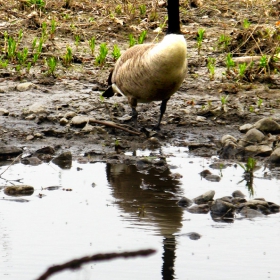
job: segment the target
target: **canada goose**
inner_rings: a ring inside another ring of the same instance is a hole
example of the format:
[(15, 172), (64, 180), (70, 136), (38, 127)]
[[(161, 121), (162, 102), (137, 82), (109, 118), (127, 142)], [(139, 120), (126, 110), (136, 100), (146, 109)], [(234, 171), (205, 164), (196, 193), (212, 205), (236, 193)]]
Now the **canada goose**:
[(179, 88), (185, 77), (187, 68), (187, 61), (186, 57), (187, 51), (187, 45), (183, 35), (180, 35), (179, 4), (179, 0), (168, 0), (167, 11), (168, 9), (168, 25), (167, 34), (162, 41), (156, 44), (150, 43), (139, 45), (135, 45), (123, 53), (116, 63), (114, 69), (110, 74), (108, 80), (109, 88), (101, 95), (108, 98), (114, 95), (114, 93), (120, 93), (126, 96), (132, 109), (132, 117), (137, 127), (137, 117), (138, 113), (136, 109), (138, 102), (144, 103), (154, 101), (162, 101), (160, 109), (160, 114), (158, 122), (153, 129), (159, 129), (163, 114), (165, 113), (167, 103), (170, 98)]

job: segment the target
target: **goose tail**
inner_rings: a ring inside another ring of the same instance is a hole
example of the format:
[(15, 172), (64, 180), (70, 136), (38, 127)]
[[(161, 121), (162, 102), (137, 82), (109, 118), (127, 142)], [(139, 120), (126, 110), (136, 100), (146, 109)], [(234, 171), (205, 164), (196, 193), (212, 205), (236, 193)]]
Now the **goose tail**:
[(114, 97), (114, 92), (112, 86), (113, 85), (109, 86), (103, 93), (102, 96), (108, 98), (112, 97), (113, 95)]

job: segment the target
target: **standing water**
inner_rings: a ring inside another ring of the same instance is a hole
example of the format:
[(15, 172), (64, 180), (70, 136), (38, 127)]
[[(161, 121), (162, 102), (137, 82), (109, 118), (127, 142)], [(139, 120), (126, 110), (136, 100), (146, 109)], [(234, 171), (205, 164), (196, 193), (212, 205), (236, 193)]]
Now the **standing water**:
[[(246, 199), (262, 198), (280, 205), (280, 184), (273, 170), (260, 169), (254, 173), (253, 191), (247, 187), (243, 177), (244, 170), (240, 166), (229, 165), (224, 169), (211, 169), (210, 165), (215, 159), (191, 158), (185, 148), (166, 148), (152, 153), (166, 156), (170, 169), (150, 168), (149, 170), (133, 165), (97, 163), (88, 164), (72, 163), (71, 169), (61, 169), (53, 163), (30, 166), (19, 164), (12, 165), (0, 178), (1, 186), (25, 184), (36, 188), (32, 196), (13, 197), (5, 195), (2, 187), (0, 195), (0, 242), (1, 246), (0, 269), (0, 279), (19, 280), (30, 280), (38, 278), (48, 267), (82, 257), (102, 253), (130, 251), (144, 249), (155, 249), (156, 253), (150, 256), (91, 263), (83, 266), (78, 270), (61, 272), (50, 277), (51, 280), (104, 279), (216, 279), (280, 279), (280, 268), (278, 263), (280, 258), (280, 213), (248, 219), (237, 215), (231, 223), (214, 221), (209, 214), (193, 214), (176, 204), (181, 197), (194, 198), (210, 190), (215, 190), (215, 198), (231, 195), (233, 191), (240, 190), (246, 195)], [(199, 173), (206, 169), (222, 178), (218, 183), (204, 180)], [(150, 156), (150, 151), (138, 151), (137, 156)], [(1, 166), (0, 174), (8, 167)]]

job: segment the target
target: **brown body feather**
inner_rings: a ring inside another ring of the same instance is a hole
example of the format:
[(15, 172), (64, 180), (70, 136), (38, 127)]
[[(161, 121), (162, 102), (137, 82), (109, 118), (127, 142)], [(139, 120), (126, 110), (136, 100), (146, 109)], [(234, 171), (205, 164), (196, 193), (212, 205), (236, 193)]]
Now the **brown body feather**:
[(127, 50), (116, 63), (115, 67), (110, 78), (109, 84), (112, 84), (112, 88), (110, 88), (102, 95), (108, 97), (112, 96), (113, 91), (122, 93), (126, 96), (136, 118), (137, 118), (136, 106), (138, 102), (164, 101), (164, 108), (161, 112), (161, 116), (158, 125), (165, 110), (166, 104), (171, 95), (175, 93), (179, 88), (185, 77), (187, 68), (186, 53), (186, 41), (182, 35), (171, 34), (164, 37), (164, 38), (160, 43), (156, 44), (151, 43), (149, 44), (137, 45)]

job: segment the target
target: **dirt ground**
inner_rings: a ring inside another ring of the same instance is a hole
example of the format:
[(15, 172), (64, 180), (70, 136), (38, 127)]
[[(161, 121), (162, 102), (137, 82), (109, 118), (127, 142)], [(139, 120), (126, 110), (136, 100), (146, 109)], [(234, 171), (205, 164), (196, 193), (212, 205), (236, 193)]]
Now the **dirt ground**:
[[(280, 1), (221, 1), (181, 1), (181, 28), (188, 44), (188, 74), (179, 91), (170, 98), (162, 123), (161, 131), (153, 133), (152, 128), (156, 122), (159, 114), (159, 102), (138, 105), (139, 125), (147, 130), (137, 135), (108, 125), (108, 120), (120, 125), (129, 125), (130, 109), (125, 98), (116, 96), (106, 101), (99, 97), (106, 88), (108, 75), (115, 62), (112, 52), (115, 44), (123, 51), (129, 47), (129, 33), (137, 39), (143, 30), (147, 31), (146, 42), (156, 41), (162, 38), (166, 29), (166, 9), (164, 1), (59, 1), (0, 1), (0, 115), (0, 144), (24, 147), (32, 151), (45, 146), (51, 146), (59, 150), (71, 150), (74, 155), (83, 155), (90, 151), (107, 154), (124, 151), (133, 151), (139, 148), (151, 148), (170, 144), (180, 146), (188, 146), (191, 152), (197, 155), (208, 157), (219, 153), (221, 137), (226, 133), (240, 138), (239, 126), (248, 123), (253, 123), (262, 118), (270, 116), (280, 122), (280, 87), (278, 58), (280, 54), (280, 25), (279, 21)], [(245, 73), (241, 75), (239, 63), (227, 69), (226, 58), (230, 52), (234, 60), (239, 58), (243, 64), (247, 56), (257, 56), (254, 64), (248, 63)], [(96, 61), (102, 43), (106, 43), (109, 50), (104, 65), (97, 65)], [(75, 116), (90, 117), (89, 123), (85, 128), (85, 120), (79, 124), (70, 120)], [(9, 54), (9, 38), (13, 38), (16, 43), (15, 57)], [(53, 56), (57, 62), (56, 70), (51, 72), (47, 62)], [(21, 63), (19, 55), (25, 47), (29, 50), (26, 61)], [(34, 54), (38, 53), (38, 43), (44, 37), (39, 59), (34, 63)], [(200, 51), (198, 47), (198, 31), (205, 30)], [(91, 52), (88, 41), (95, 36), (95, 51)], [(72, 56), (68, 64), (66, 58), (67, 47), (71, 49)], [(215, 58), (214, 66), (210, 69), (209, 58)], [(102, 121), (103, 125), (98, 124), (91, 120)], [(25, 85), (26, 89), (21, 89), (18, 85)], [(55, 30), (50, 28), (55, 21)], [(128, 126), (129, 130), (137, 131)], [(19, 34), (22, 29), (22, 39)]]

